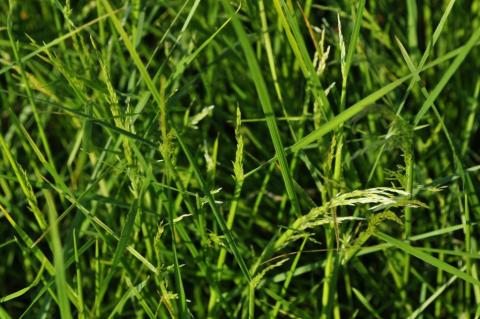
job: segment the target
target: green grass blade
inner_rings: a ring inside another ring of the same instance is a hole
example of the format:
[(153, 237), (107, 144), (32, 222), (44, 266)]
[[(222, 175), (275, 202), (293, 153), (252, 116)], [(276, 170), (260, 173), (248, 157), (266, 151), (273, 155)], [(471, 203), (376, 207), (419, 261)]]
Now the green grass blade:
[[(20, 59), (20, 63), (24, 63), (47, 50), (62, 43), (66, 40), (76, 35), (82, 31), (108, 18), (109, 16), (117, 13), (124, 9), (118, 9), (101, 16), (96, 18), (69, 32), (53, 40), (32, 52), (24, 56)], [(18, 63), (13, 63), (0, 69), (0, 75), (5, 73), (15, 67)]]
[(26, 293), (38, 284), (43, 275), (44, 265), (42, 265), (42, 266), (38, 272), (34, 280), (26, 287), (14, 292), (0, 298), (0, 304), (5, 303), (16, 298), (20, 297)]
[(53, 199), (50, 193), (44, 190), (44, 194), (47, 202), (49, 222), (51, 226), (50, 230), (51, 242), (53, 254), (57, 292), (58, 302), (59, 302), (60, 316), (63, 319), (68, 319), (73, 318), (71, 313), (70, 304), (68, 300), (67, 282), (66, 277), (63, 252), (59, 230), (56, 222), (57, 214)]
[(399, 86), (412, 76), (408, 75), (394, 81), (357, 102), (333, 118), (316, 130), (310, 133), (288, 148), (293, 152), (297, 152), (307, 147), (319, 139), (319, 138), (336, 129), (350, 119), (364, 110), (369, 106)]
[(428, 298), (414, 311), (413, 311), (407, 319), (415, 319), (419, 317), (431, 303), (435, 301), (446, 289), (454, 283), (457, 278), (457, 276), (452, 276), (446, 283), (436, 289), (434, 293)]
[(197, 164), (190, 151), (178, 134), (179, 133), (175, 131), (178, 141), (188, 160), (190, 164), (193, 168), (201, 189), (202, 189), (211, 208), (215, 218), (221, 230), (225, 235), (228, 244), (244, 276), (249, 283), (251, 280), (251, 276), (242, 256), (238, 248), (236, 241), (228, 228), (225, 220), (223, 216), (220, 212), (215, 201), (213, 196), (208, 188), (206, 183), (204, 179), (201, 174)]
[(227, 11), (232, 17), (232, 23), (241, 44), (248, 63), (249, 69), (255, 85), (266, 120), (277, 158), (279, 162), (281, 173), (283, 178), (287, 193), (292, 204), (294, 210), (297, 215), (301, 215), (301, 210), (297, 195), (294, 189), (294, 185), (293, 180), (282, 142), (267, 88), (263, 76), (252, 48), (245, 31), (235, 12), (228, 1), (222, 0), (222, 3)]
[(358, 6), (353, 27), (353, 30), (351, 34), (345, 59), (345, 63), (344, 67), (342, 71), (342, 89), (340, 101), (340, 110), (343, 111), (345, 106), (346, 100), (347, 82), (348, 76), (351, 66), (353, 57), (356, 47), (360, 32), (361, 25), (362, 23), (363, 13), (365, 6), (365, 0), (361, 0), (358, 2)]
[(301, 64), (303, 72), (308, 81), (312, 81), (315, 98), (321, 103), (323, 115), (328, 119), (331, 115), (332, 112), (330, 103), (327, 97), (324, 89), (321, 83), (309, 54), (302, 36), (297, 22), (291, 10), (284, 0), (275, 0), (274, 5), (278, 15), (279, 15), (279, 19), (287, 34), (288, 40), (298, 60)]
[(394, 238), (388, 235), (381, 232), (376, 232), (375, 236), (390, 244), (423, 261), (427, 264), (446, 272), (456, 276), (471, 284), (476, 285), (480, 285), (480, 281), (468, 274), (456, 268), (451, 265), (446, 263), (435, 257), (418, 249), (413, 247), (407, 243), (403, 241)]
[(382, 318), (380, 315), (370, 303), (366, 297), (358, 290), (355, 288), (353, 288), (353, 291), (358, 300), (362, 303), (362, 304), (370, 313), (372, 315), (376, 318), (378, 319)]
[(433, 104), (451, 78), (463, 62), (468, 54), (470, 52), (480, 39), (480, 27), (473, 32), (473, 33), (463, 47), (461, 48), (459, 53), (447, 69), (437, 84), (428, 97), (422, 105), (414, 120), (414, 126), (418, 125), (421, 120), (428, 110)]

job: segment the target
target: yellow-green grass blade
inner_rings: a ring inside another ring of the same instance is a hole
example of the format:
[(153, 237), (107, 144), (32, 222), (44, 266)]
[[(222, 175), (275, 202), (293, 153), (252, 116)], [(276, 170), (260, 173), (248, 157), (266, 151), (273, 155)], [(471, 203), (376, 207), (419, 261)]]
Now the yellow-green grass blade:
[(43, 274), (43, 272), (45, 268), (45, 267), (42, 263), (42, 266), (38, 272), (34, 280), (27, 286), (26, 287), (14, 292), (0, 298), (0, 304), (14, 299), (20, 297), (29, 291), (38, 284)]
[(313, 90), (315, 97), (320, 103), (322, 107), (322, 112), (325, 117), (325, 120), (329, 118), (332, 113), (331, 106), (324, 89), (321, 83), (307, 49), (295, 17), (291, 10), (284, 0), (274, 0), (274, 6), (280, 21), (287, 35), (287, 38), (298, 61), (300, 62), (301, 68), (307, 80), (312, 82), (313, 86)]
[(290, 151), (297, 152), (307, 147), (311, 144), (317, 141), (321, 137), (334, 130), (347, 121), (357, 115), (379, 99), (395, 89), (411, 77), (411, 75), (407, 75), (390, 83), (359, 101), (324, 124), (320, 127), (299, 140), (289, 148)]
[(55, 272), (55, 276), (60, 315), (62, 319), (68, 319), (73, 318), (71, 312), (68, 296), (67, 283), (64, 258), (59, 229), (56, 221), (57, 217), (57, 213), (51, 192), (43, 191), (47, 202), (49, 222), (51, 226), (50, 229), (51, 244), (53, 253)]
[[(107, 19), (111, 15), (115, 14), (124, 9), (118, 9), (101, 16), (96, 18), (69, 32), (61, 36), (56, 38), (48, 43), (28, 54), (22, 57), (19, 62), (24, 63), (36, 56), (53, 47), (58, 45), (68, 39), (76, 35), (82, 31), (100, 22), (101, 21)], [(13, 68), (18, 64), (14, 62), (0, 69), (0, 75), (5, 73)]]

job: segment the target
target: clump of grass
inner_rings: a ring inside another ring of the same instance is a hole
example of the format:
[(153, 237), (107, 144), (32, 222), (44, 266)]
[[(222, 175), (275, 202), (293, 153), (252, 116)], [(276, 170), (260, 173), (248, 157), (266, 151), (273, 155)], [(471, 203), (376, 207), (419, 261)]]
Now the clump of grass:
[(479, 164), (478, 138), (480, 7), (476, 1), (364, 1), (295, 2), (290, 0), (258, 1), (172, 1), (168, 2), (91, 0), (81, 1), (8, 1), (0, 2), (0, 300), (0, 318), (58, 317), (63, 318), (347, 318), (479, 318), (480, 294), (478, 275)]

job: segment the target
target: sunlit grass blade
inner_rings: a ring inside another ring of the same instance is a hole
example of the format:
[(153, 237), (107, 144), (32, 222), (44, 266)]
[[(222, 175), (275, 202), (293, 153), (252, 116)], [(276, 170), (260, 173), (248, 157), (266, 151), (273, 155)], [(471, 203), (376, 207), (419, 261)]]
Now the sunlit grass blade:
[(372, 305), (370, 303), (366, 297), (358, 290), (355, 288), (353, 288), (353, 291), (358, 300), (362, 303), (365, 308), (376, 318), (378, 319), (382, 318)]
[[(22, 57), (20, 60), (21, 63), (24, 63), (52, 47), (58, 45), (68, 39), (74, 36), (80, 32), (90, 27), (91, 26), (96, 24), (103, 20), (107, 19), (110, 15), (115, 14), (124, 9), (118, 9), (116, 10), (96, 18), (86, 23), (72, 31), (61, 36), (55, 39), (41, 47), (30, 53)], [(0, 69), (0, 75), (8, 71), (14, 67), (18, 63), (13, 63)]]
[(318, 129), (310, 133), (288, 148), (292, 152), (297, 152), (305, 148), (316, 141), (323, 136), (334, 130), (347, 121), (366, 109), (369, 106), (399, 86), (412, 76), (408, 75), (390, 83), (382, 88), (378, 90), (357, 102), (324, 124)]
[(412, 312), (408, 318), (409, 319), (414, 319), (420, 316), (430, 304), (434, 301), (450, 286), (454, 283), (457, 278), (457, 276), (452, 276), (446, 283), (441, 286), (428, 298), (414, 311)]
[(461, 279), (465, 281), (474, 285), (480, 285), (480, 281), (471, 276), (455, 267), (442, 261), (435, 257), (418, 249), (411, 246), (407, 243), (403, 241), (394, 238), (388, 235), (381, 232), (378, 232), (374, 235), (386, 242), (391, 244), (395, 247), (400, 249), (413, 256), (421, 260), (427, 264), (444, 271), (456, 276)]
[(76, 1), (10, 1), (0, 1), (0, 96), (0, 318), (302, 318), (480, 318), (479, 250), (478, 233), (480, 210), (477, 143), (480, 55), (480, 5), (475, 1), (446, 0), (433, 7), (431, 1), (406, 0), (401, 3), (361, 0), (337, 2), (278, 0), (269, 1), (191, 0), (184, 1), (98, 0)]
[(31, 289), (37, 285), (42, 277), (44, 269), (44, 266), (42, 265), (35, 278), (32, 283), (31, 283), (26, 287), (19, 290), (11, 293), (7, 295), (0, 298), (0, 304), (3, 303), (7, 302), (11, 300), (19, 297), (23, 295), (29, 291)]
[(47, 202), (49, 222), (51, 226), (50, 231), (51, 243), (52, 247), (55, 271), (56, 286), (61, 319), (66, 319), (73, 318), (71, 312), (70, 306), (67, 294), (67, 283), (64, 258), (59, 230), (57, 223), (56, 224), (57, 214), (56, 209), (54, 205), (52, 196), (49, 192), (45, 191), (44, 194)]

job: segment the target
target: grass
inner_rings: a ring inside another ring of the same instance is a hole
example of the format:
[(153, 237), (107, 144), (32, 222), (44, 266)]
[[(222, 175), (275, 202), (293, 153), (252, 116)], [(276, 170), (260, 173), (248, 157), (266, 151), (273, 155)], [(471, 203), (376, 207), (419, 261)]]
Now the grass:
[(480, 218), (478, 137), (480, 6), (474, 1), (355, 1), (297, 2), (289, 0), (260, 1), (122, 1), (100, 0), (70, 1), (9, 1), (0, 3), (0, 318), (453, 318), (480, 318), (478, 223)]

